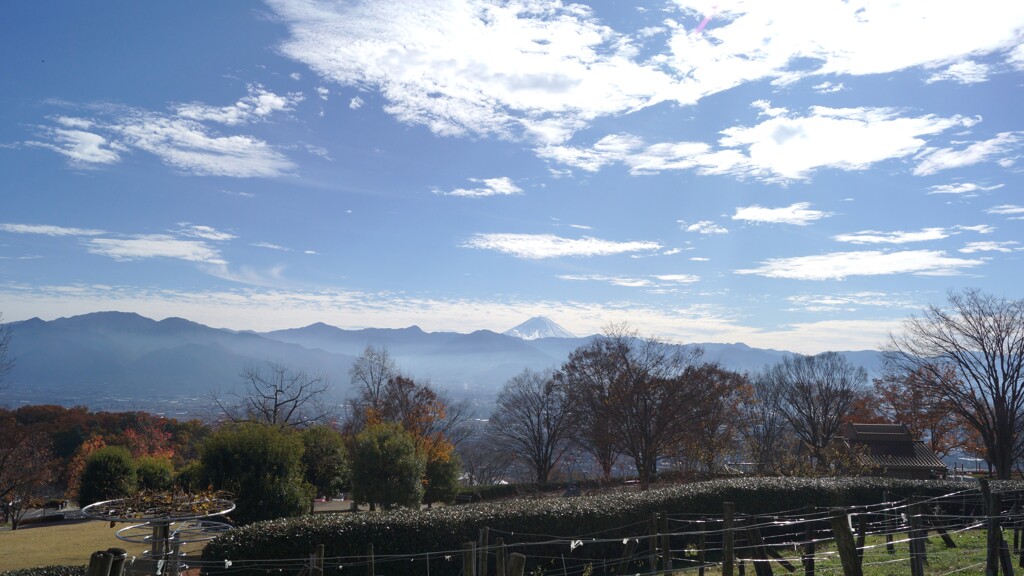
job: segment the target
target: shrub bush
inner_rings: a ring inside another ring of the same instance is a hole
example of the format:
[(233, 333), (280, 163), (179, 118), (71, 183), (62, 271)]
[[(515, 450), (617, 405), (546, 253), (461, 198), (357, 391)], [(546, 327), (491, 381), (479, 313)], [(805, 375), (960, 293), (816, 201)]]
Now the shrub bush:
[(140, 490), (147, 490), (162, 491), (171, 489), (173, 484), (174, 474), (173, 466), (169, 458), (163, 458), (152, 456), (144, 456), (136, 459), (136, 465), (137, 485)]
[(97, 502), (124, 497), (133, 493), (136, 489), (136, 469), (134, 461), (128, 450), (122, 447), (107, 446), (97, 450), (88, 457), (81, 478), (78, 497), (80, 506), (85, 506)]
[(0, 572), (0, 576), (85, 576), (87, 572), (86, 566), (77, 566), (56, 565), (52, 566), (48, 566)]
[[(249, 567), (256, 573), (265, 573), (244, 559), (306, 558), (318, 544), (324, 544), (327, 557), (365, 556), (367, 545), (372, 542), (377, 556), (445, 552), (456, 557), (464, 542), (477, 540), (479, 529), (489, 527), (493, 538), (501, 535), (511, 552), (517, 551), (516, 545), (562, 539), (599, 536), (606, 544), (590, 543), (570, 553), (562, 543), (522, 550), (530, 558), (564, 556), (569, 564), (584, 556), (616, 558), (622, 551), (621, 538), (641, 536), (651, 515), (663, 511), (673, 514), (700, 513), (721, 517), (723, 502), (735, 502), (737, 512), (749, 514), (770, 513), (814, 507), (847, 506), (882, 502), (884, 497), (937, 496), (963, 490), (978, 490), (975, 484), (958, 482), (904, 481), (864, 478), (799, 479), (795, 478), (745, 478), (694, 483), (640, 492), (626, 491), (572, 498), (516, 499), (423, 510), (402, 509), (381, 513), (322, 515), (257, 523), (223, 535), (207, 545), (202, 558), (212, 566), (232, 560), (232, 572)], [(430, 574), (457, 574), (462, 564), (446, 562), (441, 555), (431, 563)], [(995, 490), (1024, 489), (1024, 483), (993, 483)], [(419, 563), (420, 568), (410, 567), (406, 573), (427, 573), (425, 563)]]

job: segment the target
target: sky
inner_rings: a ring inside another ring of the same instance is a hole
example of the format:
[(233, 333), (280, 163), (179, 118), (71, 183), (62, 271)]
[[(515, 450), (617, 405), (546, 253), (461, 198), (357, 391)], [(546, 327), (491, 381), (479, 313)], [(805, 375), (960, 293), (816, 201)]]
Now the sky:
[(731, 342), (806, 353), (877, 348), (910, 316), (966, 287), (1015, 300), (1024, 297), (1024, 1), (806, 1), (684, 0), (649, 2), (456, 1), (185, 0), (176, 2), (8, 2), (0, 10), (0, 311), (7, 322), (122, 309), (157, 319), (178, 316), (220, 328), (270, 330), (323, 322), (343, 328), (419, 326), (428, 331), (506, 330), (532, 316), (545, 315), (579, 336), (619, 323), (674, 342)]

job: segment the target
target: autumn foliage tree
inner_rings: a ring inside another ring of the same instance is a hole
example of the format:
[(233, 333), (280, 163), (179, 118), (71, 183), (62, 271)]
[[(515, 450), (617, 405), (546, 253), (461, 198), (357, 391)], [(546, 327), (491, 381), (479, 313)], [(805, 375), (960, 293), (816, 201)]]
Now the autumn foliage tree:
[[(931, 451), (942, 458), (965, 445), (964, 425), (948, 400), (938, 395), (935, 388), (926, 384), (930, 374), (916, 370), (910, 373), (890, 370), (881, 377), (873, 380), (877, 408), (889, 421), (905, 424), (914, 438), (925, 442)], [(955, 372), (947, 369), (940, 377), (944, 379), (956, 379)]]

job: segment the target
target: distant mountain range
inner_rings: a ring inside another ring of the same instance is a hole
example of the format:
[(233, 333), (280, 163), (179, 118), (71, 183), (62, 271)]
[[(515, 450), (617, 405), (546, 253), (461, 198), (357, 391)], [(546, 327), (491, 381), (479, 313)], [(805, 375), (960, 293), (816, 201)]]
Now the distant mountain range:
[[(9, 352), (17, 362), (8, 378), (9, 390), (20, 401), (97, 405), (96, 399), (109, 397), (164, 399), (207, 396), (213, 390), (226, 390), (241, 383), (239, 373), (246, 367), (269, 360), (330, 378), (338, 400), (349, 396), (348, 369), (368, 345), (386, 347), (403, 372), (417, 379), (426, 379), (455, 395), (490, 399), (509, 378), (527, 368), (538, 370), (558, 367), (571, 352), (594, 337), (576, 337), (549, 319), (541, 317), (531, 319), (501, 334), (483, 329), (469, 334), (446, 332), (425, 332), (419, 328), (345, 330), (318, 322), (307, 327), (260, 333), (216, 329), (177, 317), (156, 321), (133, 313), (101, 312), (50, 321), (35, 319), (9, 323), (13, 333)], [(780, 360), (787, 352), (752, 348), (742, 344), (706, 344), (704, 358), (738, 371), (754, 371)], [(843, 352), (850, 361), (876, 374), (882, 364), (877, 351)]]

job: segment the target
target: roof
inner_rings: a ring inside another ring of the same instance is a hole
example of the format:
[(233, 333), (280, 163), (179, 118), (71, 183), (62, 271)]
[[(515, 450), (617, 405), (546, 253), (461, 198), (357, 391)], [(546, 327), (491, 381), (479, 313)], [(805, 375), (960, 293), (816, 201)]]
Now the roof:
[(865, 463), (873, 467), (911, 469), (946, 469), (945, 463), (940, 459), (921, 441), (914, 440), (904, 424), (855, 424), (847, 424), (844, 437), (849, 444), (865, 446), (867, 451), (861, 455)]

